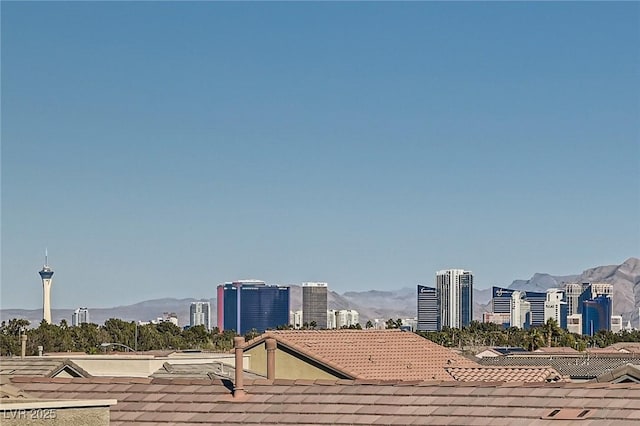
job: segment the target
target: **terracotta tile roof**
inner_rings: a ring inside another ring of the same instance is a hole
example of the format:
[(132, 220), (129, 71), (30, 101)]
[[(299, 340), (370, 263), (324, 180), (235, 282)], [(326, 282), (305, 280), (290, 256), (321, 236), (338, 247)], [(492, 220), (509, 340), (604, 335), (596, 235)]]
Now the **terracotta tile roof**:
[(414, 333), (397, 330), (287, 330), (283, 331), (270, 331), (248, 342), (244, 349), (260, 344), (268, 337), (273, 337), (280, 344), (320, 363), (328, 366), (354, 379), (397, 380), (453, 380), (452, 376), (445, 371), (446, 366), (477, 366), (478, 364)]
[(455, 380), (469, 382), (521, 382), (525, 383), (542, 382), (552, 382), (567, 381), (554, 368), (545, 366), (526, 366), (514, 367), (510, 366), (504, 367), (500, 366), (496, 367), (447, 367), (446, 371), (453, 376)]
[(398, 424), (515, 425), (513, 424), (637, 425), (640, 418), (640, 384), (564, 383), (514, 383), (422, 382), (412, 383), (402, 382), (330, 380), (297, 382), (290, 380), (249, 380), (245, 382), (246, 396), (234, 400), (230, 393), (230, 383), (219, 380), (176, 380), (145, 378), (129, 379), (121, 377), (98, 381), (94, 378), (72, 378), (11, 377), (13, 385), (39, 398), (71, 399), (118, 399), (118, 403), (111, 407), (111, 425), (173, 424), (178, 425), (215, 424), (238, 424), (253, 425), (282, 423), (320, 425), (347, 424)]
[(609, 353), (601, 354), (577, 353), (579, 354), (548, 354), (508, 356), (481, 358), (478, 362), (482, 365), (487, 366), (551, 366), (563, 376), (568, 376), (573, 379), (592, 379), (601, 375), (613, 369), (629, 364), (640, 365), (640, 355), (618, 353), (614, 354)]

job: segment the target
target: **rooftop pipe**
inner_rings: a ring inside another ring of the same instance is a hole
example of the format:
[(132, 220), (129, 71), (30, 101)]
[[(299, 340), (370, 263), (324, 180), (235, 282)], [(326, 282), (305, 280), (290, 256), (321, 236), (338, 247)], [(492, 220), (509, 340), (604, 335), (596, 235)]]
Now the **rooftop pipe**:
[(243, 385), (243, 348), (245, 340), (244, 337), (234, 337), (235, 359), (235, 382), (233, 392), (233, 398), (240, 398), (246, 395)]

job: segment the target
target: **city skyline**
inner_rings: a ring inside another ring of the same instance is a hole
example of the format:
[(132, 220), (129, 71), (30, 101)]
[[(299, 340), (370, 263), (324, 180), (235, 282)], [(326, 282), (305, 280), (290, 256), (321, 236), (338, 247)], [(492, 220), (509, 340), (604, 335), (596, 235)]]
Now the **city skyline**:
[(640, 128), (638, 3), (405, 3), (253, 4), (207, 3), (4, 3), (1, 16), (2, 70), (2, 308), (40, 308), (43, 284), (37, 275), (46, 246), (57, 283), (52, 288), (52, 308), (118, 306), (161, 297), (214, 298), (216, 284), (251, 277), (283, 285), (308, 281), (328, 281), (335, 292), (413, 288), (418, 284), (434, 286), (434, 271), (455, 267), (474, 271), (474, 288), (504, 287), (539, 272), (565, 276), (599, 265), (616, 264), (640, 254)]

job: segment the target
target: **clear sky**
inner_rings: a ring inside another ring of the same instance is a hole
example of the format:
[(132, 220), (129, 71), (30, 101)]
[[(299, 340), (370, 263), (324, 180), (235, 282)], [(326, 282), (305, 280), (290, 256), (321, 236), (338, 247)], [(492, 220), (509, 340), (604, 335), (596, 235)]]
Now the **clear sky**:
[(507, 284), (539, 272), (570, 274), (603, 264), (617, 264), (640, 253), (640, 3), (624, 3), (314, 3), (110, 2), (1, 2), (2, 91), (2, 307), (41, 307), (42, 288), (38, 274), (46, 246), (54, 273), (52, 308), (108, 307), (162, 297), (214, 297), (217, 283), (251, 278), (281, 284), (326, 280), (334, 291), (388, 290), (434, 283), (437, 269), (462, 268), (474, 271), (476, 288)]

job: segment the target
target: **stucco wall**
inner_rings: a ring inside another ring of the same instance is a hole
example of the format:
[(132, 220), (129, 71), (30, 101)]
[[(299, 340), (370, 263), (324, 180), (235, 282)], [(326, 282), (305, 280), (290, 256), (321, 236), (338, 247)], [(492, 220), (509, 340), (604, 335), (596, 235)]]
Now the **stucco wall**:
[[(275, 372), (275, 377), (279, 379), (336, 379), (338, 376), (323, 370), (298, 357), (286, 352), (278, 345), (276, 351)], [(267, 368), (266, 345), (263, 343), (244, 351), (251, 355), (250, 362), (250, 370), (266, 376), (267, 372)]]

